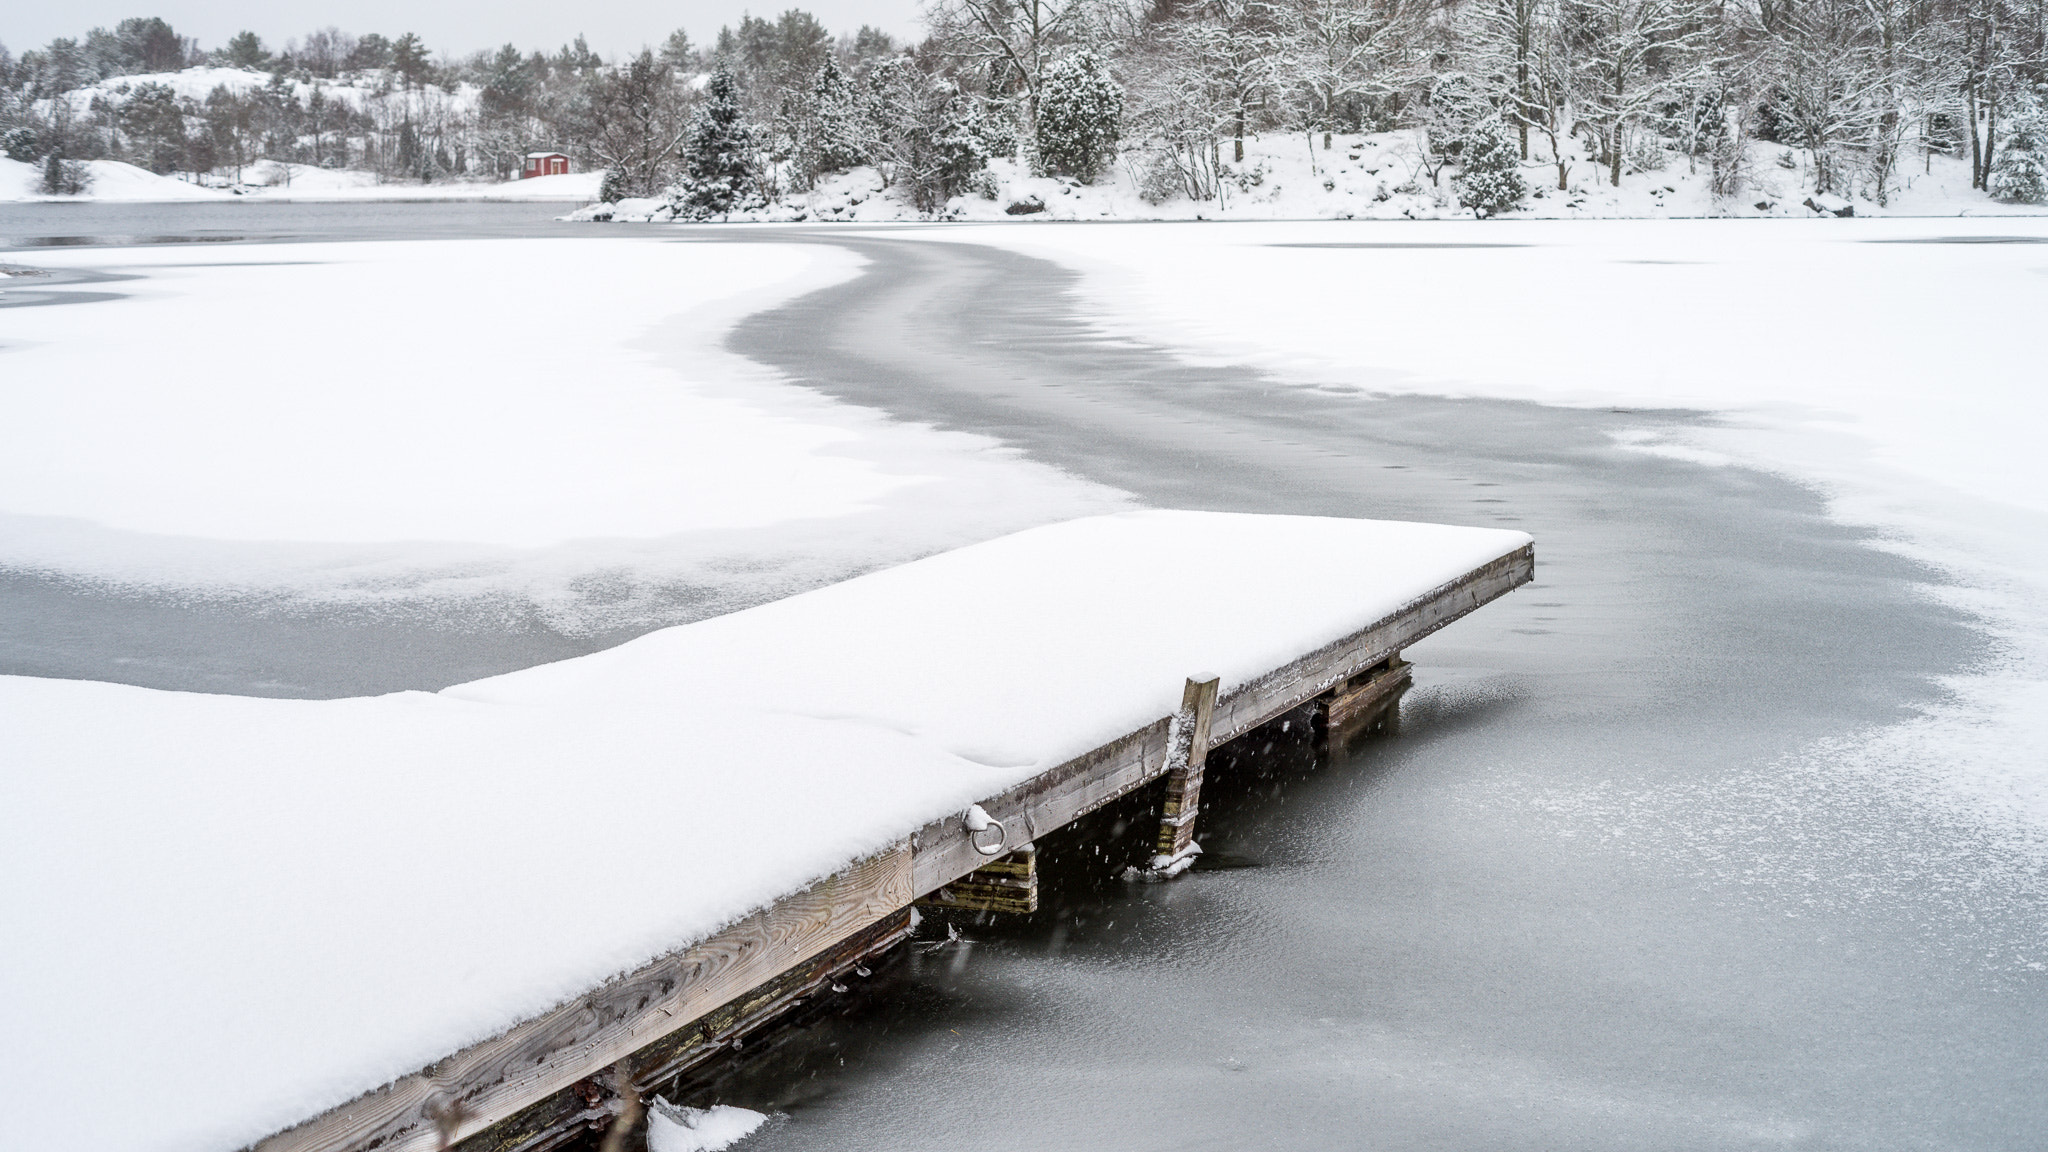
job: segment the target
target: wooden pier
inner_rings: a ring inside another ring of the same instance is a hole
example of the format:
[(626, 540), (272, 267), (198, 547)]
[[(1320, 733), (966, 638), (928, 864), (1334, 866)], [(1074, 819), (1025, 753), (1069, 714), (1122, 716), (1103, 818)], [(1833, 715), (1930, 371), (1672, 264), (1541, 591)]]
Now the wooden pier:
[(1164, 775), (1173, 775), (1172, 810), (1164, 814), (1155, 866), (1185, 854), (1197, 819), (1204, 752), (1315, 700), (1333, 724), (1386, 703), (1409, 681), (1401, 650), (1534, 577), (1533, 546), (1525, 546), (1421, 595), (1369, 626), (1220, 694), (1192, 668), (1183, 708), (981, 801), (973, 810), (925, 824), (900, 841), (719, 932), (484, 1041), (253, 1145), (260, 1152), (423, 1152), (455, 1146), (495, 1152), (542, 1152), (608, 1121), (625, 1095), (642, 1091), (739, 1042), (745, 1034), (908, 936), (911, 905), (928, 896), (975, 907), (1027, 910), (1037, 899), (1027, 853), (1034, 841)]

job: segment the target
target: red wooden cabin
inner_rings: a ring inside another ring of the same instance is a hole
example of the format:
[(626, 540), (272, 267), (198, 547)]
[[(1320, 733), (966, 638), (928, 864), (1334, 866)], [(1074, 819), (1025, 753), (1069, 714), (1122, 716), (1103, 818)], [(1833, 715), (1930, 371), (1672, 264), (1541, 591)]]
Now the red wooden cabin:
[(558, 152), (532, 152), (525, 155), (521, 179), (543, 176), (568, 174), (570, 170), (570, 161), (568, 155)]

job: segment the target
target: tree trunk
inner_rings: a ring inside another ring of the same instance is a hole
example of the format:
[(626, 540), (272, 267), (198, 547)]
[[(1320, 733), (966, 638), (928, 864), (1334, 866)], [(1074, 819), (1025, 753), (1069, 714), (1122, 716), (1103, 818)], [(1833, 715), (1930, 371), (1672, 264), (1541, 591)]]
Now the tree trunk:
[(1995, 164), (1996, 146), (1996, 136), (1998, 120), (1998, 105), (1995, 99), (1987, 102), (1987, 120), (1984, 141), (1984, 176), (1977, 187), (1988, 191), (1988, 178)]
[(1969, 125), (1969, 138), (1971, 157), (1972, 189), (1982, 189), (1984, 185), (1984, 170), (1978, 122), (1979, 112), (1976, 87), (1973, 83), (1966, 87), (1966, 108)]

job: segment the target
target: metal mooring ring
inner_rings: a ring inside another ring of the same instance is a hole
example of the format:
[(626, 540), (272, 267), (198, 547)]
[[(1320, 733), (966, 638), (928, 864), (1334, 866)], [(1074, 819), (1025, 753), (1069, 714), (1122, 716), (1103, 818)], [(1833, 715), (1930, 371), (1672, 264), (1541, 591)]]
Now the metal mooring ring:
[[(984, 856), (995, 856), (1003, 854), (1007, 840), (1006, 831), (1002, 822), (990, 816), (988, 826), (981, 830), (969, 832), (970, 843), (978, 853)], [(993, 847), (984, 847), (981, 841), (981, 833), (992, 829), (997, 832), (997, 839)]]

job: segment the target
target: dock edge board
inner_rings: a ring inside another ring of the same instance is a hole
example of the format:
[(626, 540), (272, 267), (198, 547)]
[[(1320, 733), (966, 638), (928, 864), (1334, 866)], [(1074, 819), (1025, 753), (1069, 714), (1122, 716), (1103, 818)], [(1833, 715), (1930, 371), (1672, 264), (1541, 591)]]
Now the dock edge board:
[[(680, 949), (458, 1053), (246, 1147), (250, 1152), (430, 1152), (476, 1135), (720, 1010), (985, 864), (957, 815), (925, 825), (903, 840), (753, 914), (705, 940)], [(1410, 601), (1382, 620), (1224, 693), (1217, 701), (1210, 744), (1217, 746), (1316, 698), (1341, 682), (1534, 578), (1534, 545), (1526, 545)], [(1026, 844), (1148, 783), (1165, 771), (1169, 717), (1164, 717), (982, 802), (980, 807), (1005, 825), (1010, 843)]]

